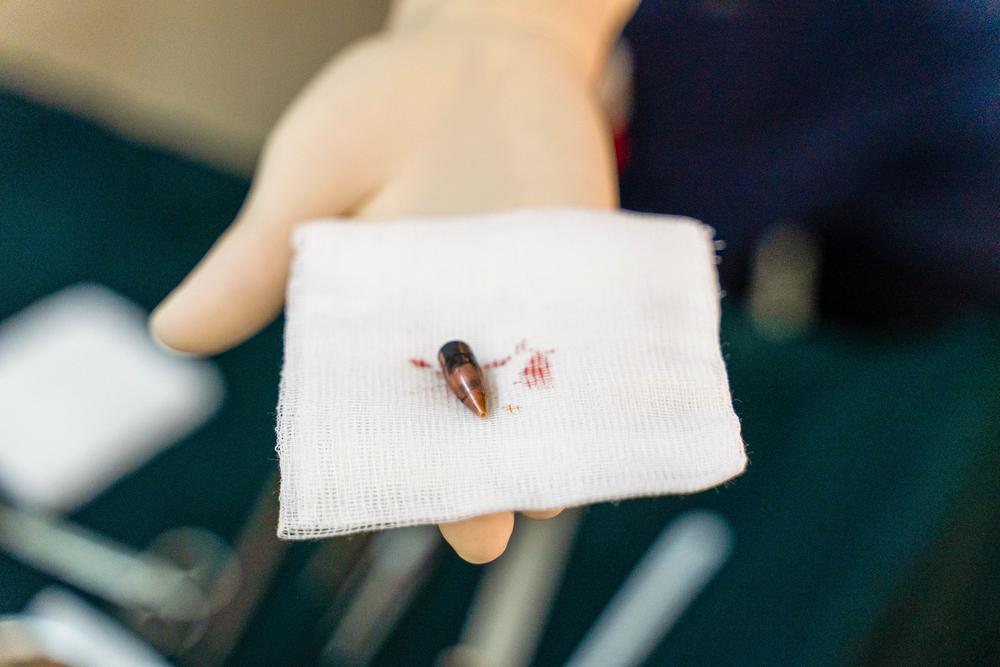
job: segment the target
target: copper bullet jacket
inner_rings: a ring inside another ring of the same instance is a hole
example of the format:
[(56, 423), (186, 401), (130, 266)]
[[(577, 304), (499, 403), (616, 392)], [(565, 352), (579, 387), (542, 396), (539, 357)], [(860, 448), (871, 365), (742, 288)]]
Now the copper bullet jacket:
[(487, 407), (485, 387), (482, 372), (471, 349), (465, 342), (455, 340), (444, 344), (438, 354), (438, 359), (447, 382), (454, 394), (474, 413), (481, 417), (487, 417)]

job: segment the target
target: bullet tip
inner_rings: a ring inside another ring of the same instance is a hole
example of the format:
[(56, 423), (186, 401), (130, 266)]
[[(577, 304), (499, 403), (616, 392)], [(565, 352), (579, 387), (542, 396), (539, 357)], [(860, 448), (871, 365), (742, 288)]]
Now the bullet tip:
[(486, 418), (488, 416), (487, 411), (486, 395), (484, 391), (478, 389), (473, 391), (470, 397), (476, 413), (482, 418)]

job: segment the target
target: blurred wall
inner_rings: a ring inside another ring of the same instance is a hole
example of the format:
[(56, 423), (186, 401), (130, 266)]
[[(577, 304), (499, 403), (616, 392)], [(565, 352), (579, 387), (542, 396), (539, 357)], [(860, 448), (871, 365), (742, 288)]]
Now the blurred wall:
[(381, 27), (389, 0), (25, 0), (0, 0), (0, 86), (99, 120), (132, 137), (157, 144), (238, 172), (249, 174), (266, 132), (289, 101), (318, 68), (346, 43)]

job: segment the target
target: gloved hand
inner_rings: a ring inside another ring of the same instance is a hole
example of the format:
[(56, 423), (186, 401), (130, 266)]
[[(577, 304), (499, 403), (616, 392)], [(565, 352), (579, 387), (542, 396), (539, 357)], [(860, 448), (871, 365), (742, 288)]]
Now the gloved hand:
[[(617, 204), (617, 189), (610, 138), (594, 90), (609, 47), (633, 5), (634, 0), (458, 0), (411, 0), (397, 7), (395, 19), (383, 33), (357, 44), (333, 60), (297, 98), (277, 124), (266, 143), (250, 193), (234, 223), (198, 265), (152, 314), (151, 330), (166, 346), (189, 353), (214, 354), (242, 342), (272, 320), (282, 307), (290, 255), (289, 232), (296, 223), (320, 217), (343, 216), (365, 219), (466, 214), (513, 208), (562, 205), (609, 208)], [(513, 528), (513, 513), (504, 512), (440, 526), (443, 535), (462, 557), (475, 563), (493, 560), (503, 551)], [(535, 518), (553, 517), (559, 510), (524, 513)]]

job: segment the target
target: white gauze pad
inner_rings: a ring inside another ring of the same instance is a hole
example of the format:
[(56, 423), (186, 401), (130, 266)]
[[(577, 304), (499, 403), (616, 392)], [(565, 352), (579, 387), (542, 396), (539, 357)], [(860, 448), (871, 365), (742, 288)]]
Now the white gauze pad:
[[(598, 210), (542, 209), (454, 218), (381, 221), (335, 220), (306, 223), (294, 232), (277, 431), (281, 473), (279, 536), (302, 539), (418, 524), (446, 522), (504, 510), (545, 509), (633, 497), (696, 492), (719, 484), (742, 472), (747, 461), (719, 347), (719, 293), (711, 228), (689, 219)], [(490, 401), (488, 418), (475, 417), (448, 389), (435, 357), (442, 344), (455, 338), (469, 343), (483, 369)]]

